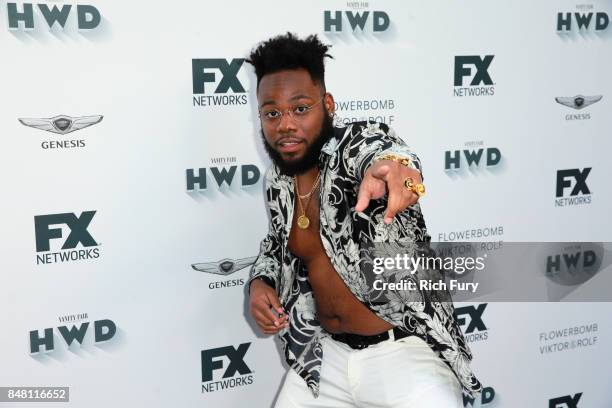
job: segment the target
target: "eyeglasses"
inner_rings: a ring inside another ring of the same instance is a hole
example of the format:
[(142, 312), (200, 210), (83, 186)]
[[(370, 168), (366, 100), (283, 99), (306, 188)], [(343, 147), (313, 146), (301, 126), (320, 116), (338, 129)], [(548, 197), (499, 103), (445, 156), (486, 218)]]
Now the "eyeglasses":
[(270, 125), (274, 124), (279, 123), (284, 113), (290, 115), (288, 116), (297, 121), (301, 120), (308, 115), (309, 112), (325, 98), (325, 94), (319, 100), (314, 103), (310, 105), (302, 104), (296, 105), (283, 111), (278, 109), (267, 109), (259, 110), (259, 116), (262, 121), (266, 124)]

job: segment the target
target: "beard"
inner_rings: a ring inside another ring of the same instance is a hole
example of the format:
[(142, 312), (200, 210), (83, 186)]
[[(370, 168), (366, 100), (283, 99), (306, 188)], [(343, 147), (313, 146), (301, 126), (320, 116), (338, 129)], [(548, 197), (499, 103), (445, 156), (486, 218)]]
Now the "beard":
[(270, 145), (266, 139), (262, 129), (261, 134), (266, 152), (274, 164), (279, 168), (281, 173), (292, 177), (296, 175), (301, 174), (317, 165), (318, 165), (322, 147), (334, 136), (333, 120), (329, 115), (327, 109), (324, 109), (324, 114), (322, 122), (321, 129), (312, 144), (308, 146), (303, 156), (299, 159), (290, 161), (286, 161), (282, 158), (281, 154)]

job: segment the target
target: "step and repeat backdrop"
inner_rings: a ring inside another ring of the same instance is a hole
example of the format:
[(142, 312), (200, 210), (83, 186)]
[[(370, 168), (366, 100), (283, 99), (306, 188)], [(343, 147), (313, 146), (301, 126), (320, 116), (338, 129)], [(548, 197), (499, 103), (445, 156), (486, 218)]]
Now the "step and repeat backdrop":
[[(612, 242), (610, 177), (612, 173), (612, 1), (504, 1), (205, 1), (151, 2), (139, 1), (0, 1), (1, 188), (0, 303), (0, 387), (69, 387), (69, 407), (271, 407), (285, 372), (276, 339), (260, 335), (249, 317), (244, 285), (267, 228), (262, 179), (269, 162), (261, 143), (253, 71), (243, 60), (258, 42), (290, 30), (302, 36), (315, 33), (332, 46), (326, 68), (327, 88), (336, 98), (336, 112), (344, 122), (367, 119), (390, 124), (421, 158), (429, 194), (420, 200), (432, 241), (535, 242), (575, 243), (552, 245), (550, 269), (586, 260), (581, 242)], [(473, 366), (485, 389), (478, 398), (464, 398), (465, 407), (559, 407), (612, 408), (612, 305), (604, 302), (458, 302), (456, 312), (474, 355)], [(0, 402), (0, 406), (45, 406), (40, 402)]]

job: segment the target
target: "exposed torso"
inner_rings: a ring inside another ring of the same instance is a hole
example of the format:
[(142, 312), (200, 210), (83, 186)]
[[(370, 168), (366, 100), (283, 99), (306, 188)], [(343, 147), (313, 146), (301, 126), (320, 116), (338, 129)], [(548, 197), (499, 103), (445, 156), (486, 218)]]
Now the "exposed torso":
[[(311, 201), (305, 212), (310, 221), (309, 227), (305, 229), (300, 228), (297, 223), (298, 216), (302, 213), (297, 195), (296, 196), (292, 225), (288, 243), (289, 249), (293, 254), (301, 259), (307, 269), (309, 281), (312, 288), (316, 305), (318, 320), (325, 329), (332, 333), (353, 333), (365, 335), (371, 335), (380, 333), (390, 329), (392, 325), (379, 318), (354, 296), (334, 268), (326, 253), (320, 238), (318, 191), (314, 191)], [(306, 206), (307, 199), (302, 199), (303, 205)]]

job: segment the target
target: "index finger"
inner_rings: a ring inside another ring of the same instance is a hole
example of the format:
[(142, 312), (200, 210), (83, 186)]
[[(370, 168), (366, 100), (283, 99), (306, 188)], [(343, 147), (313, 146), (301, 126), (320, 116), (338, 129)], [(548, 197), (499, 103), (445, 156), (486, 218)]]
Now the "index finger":
[(367, 208), (372, 195), (367, 183), (362, 182), (359, 188), (358, 197), (357, 203), (355, 207), (355, 211), (361, 212)]
[(278, 326), (280, 323), (279, 318), (274, 312), (273, 306), (269, 302), (269, 298), (264, 298), (266, 299), (261, 299), (253, 305), (254, 311), (253, 309), (254, 314), (256, 313), (260, 315), (262, 320), (263, 321), (268, 324), (272, 324)]

